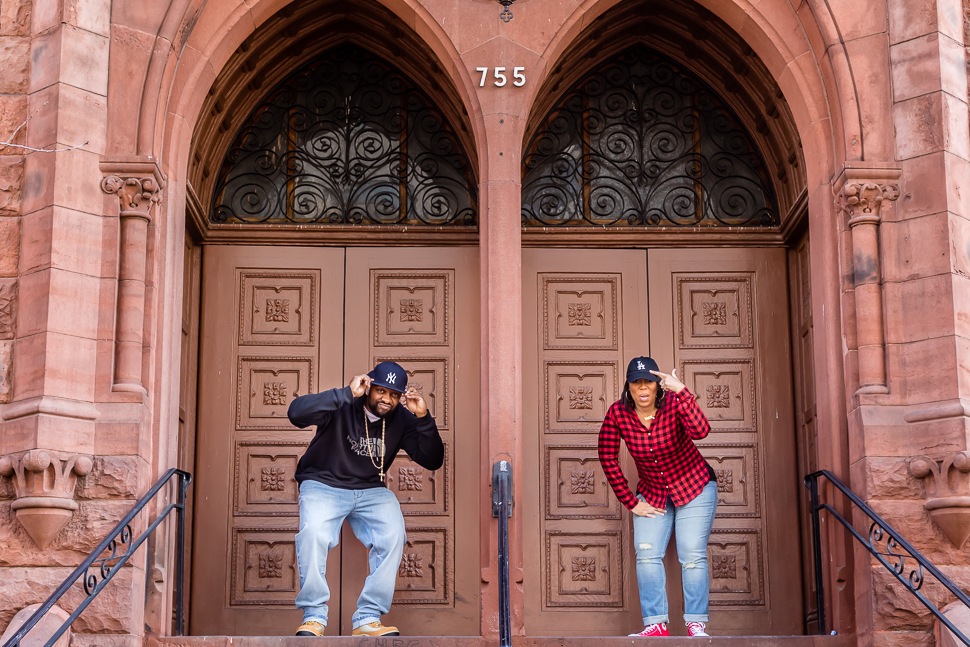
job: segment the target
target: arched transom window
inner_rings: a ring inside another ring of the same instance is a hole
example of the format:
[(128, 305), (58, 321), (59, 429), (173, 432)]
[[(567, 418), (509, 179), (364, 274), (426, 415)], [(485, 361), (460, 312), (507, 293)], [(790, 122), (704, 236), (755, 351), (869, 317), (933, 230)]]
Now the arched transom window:
[(665, 57), (638, 44), (590, 72), (571, 88), (549, 113), (529, 143), (523, 162), (522, 219), (524, 226), (607, 226), (616, 225), (641, 226), (776, 226), (779, 222), (775, 197), (763, 159), (734, 112), (702, 80)]
[(468, 157), (453, 129), (425, 92), (390, 64), (354, 44), (345, 44), (309, 63), (276, 86), (254, 110), (233, 141), (217, 179), (210, 219), (213, 223), (265, 223), (407, 225), (476, 225), (477, 217), (476, 184)]

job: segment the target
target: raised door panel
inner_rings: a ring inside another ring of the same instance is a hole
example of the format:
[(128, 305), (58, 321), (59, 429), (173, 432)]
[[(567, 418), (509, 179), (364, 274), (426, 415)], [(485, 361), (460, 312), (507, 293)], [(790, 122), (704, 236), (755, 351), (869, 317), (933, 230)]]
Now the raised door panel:
[[(648, 255), (651, 284), (651, 344), (661, 369), (676, 367), (711, 423), (712, 434), (696, 444), (716, 473), (719, 506), (708, 550), (711, 591), (711, 624), (720, 634), (801, 634), (800, 601), (800, 566), (797, 528), (794, 429), (789, 346), (784, 331), (788, 331), (785, 256), (783, 250), (743, 249), (693, 250), (651, 250)], [(680, 572), (672, 549), (667, 553), (668, 585), (672, 618), (683, 613)]]
[[(423, 394), (445, 443), (445, 463), (439, 470), (426, 470), (401, 451), (386, 475), (386, 485), (398, 497), (405, 519), (407, 538), (391, 610), (383, 622), (400, 627), (403, 635), (478, 635), (480, 631), (479, 504), (479, 459), (478, 368), (479, 342), (477, 249), (357, 248), (348, 251), (344, 382), (382, 361), (398, 362), (408, 374), (408, 381)], [(344, 555), (342, 589), (345, 601), (341, 616), (349, 627), (355, 601), (369, 571), (366, 552), (345, 524), (343, 535)]]
[[(315, 429), (298, 430), (289, 423), (285, 412), (294, 398), (317, 390), (320, 384), (342, 380), (342, 344), (320, 344), (321, 330), (342, 330), (342, 311), (320, 305), (343, 302), (343, 249), (211, 246), (204, 251), (198, 433), (195, 494), (196, 518), (192, 575), (191, 633), (215, 635), (290, 635), (302, 616), (293, 603), (299, 587), (294, 538), (299, 524), (297, 464)], [(328, 581), (340, 582), (339, 548), (328, 559)], [(340, 608), (339, 586), (330, 607)]]
[(597, 456), (598, 431), (608, 408), (619, 398), (627, 356), (646, 352), (648, 339), (639, 329), (646, 320), (645, 254), (637, 251), (531, 250), (523, 251), (523, 397), (524, 403), (523, 492), (540, 492), (540, 496), (524, 499), (524, 577), (527, 635), (596, 635), (633, 630), (639, 621), (630, 517), (613, 493)]

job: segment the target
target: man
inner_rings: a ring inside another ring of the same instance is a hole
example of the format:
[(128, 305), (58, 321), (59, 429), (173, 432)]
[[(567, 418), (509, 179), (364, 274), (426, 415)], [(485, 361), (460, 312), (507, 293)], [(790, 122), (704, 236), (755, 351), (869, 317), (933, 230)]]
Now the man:
[(325, 576), (328, 551), (338, 545), (340, 528), (346, 518), (356, 537), (368, 548), (370, 568), (352, 618), (354, 636), (399, 636), (397, 628), (382, 625), (381, 616), (389, 612), (405, 540), (404, 519), (396, 496), (385, 487), (384, 476), (400, 449), (404, 449), (410, 458), (426, 469), (435, 470), (443, 465), (444, 449), (436, 424), (419, 392), (407, 388), (408, 374), (395, 362), (381, 362), (368, 374), (354, 377), (348, 386), (297, 398), (289, 405), (288, 418), (296, 427), (318, 426), (314, 437), (298, 464), (296, 478), (300, 485), (299, 503), (300, 523), (296, 541), (300, 586), (295, 605), (304, 611), (303, 623), (297, 630), (296, 636), (323, 636), (328, 619), (329, 588)]

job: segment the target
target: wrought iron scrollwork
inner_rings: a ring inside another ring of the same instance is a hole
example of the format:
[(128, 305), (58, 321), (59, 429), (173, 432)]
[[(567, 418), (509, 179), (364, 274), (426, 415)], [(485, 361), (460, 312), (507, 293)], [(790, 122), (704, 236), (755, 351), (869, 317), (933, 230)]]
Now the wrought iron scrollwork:
[(682, 225), (774, 226), (779, 223), (775, 197), (763, 159), (733, 111), (702, 80), (661, 55), (640, 45), (630, 48), (580, 80), (550, 112), (530, 142), (523, 163), (522, 221), (525, 226)]
[(408, 78), (385, 61), (354, 45), (344, 44), (303, 67), (283, 81), (255, 109), (231, 145), (219, 175), (210, 220), (216, 223), (314, 223), (404, 225), (475, 225), (477, 221), (476, 184), (468, 158), (454, 130), (428, 96)]
[[(110, 578), (112, 569), (122, 560), (127, 560), (133, 553), (136, 547), (130, 544), (133, 534), (130, 524), (126, 524), (122, 529), (113, 536), (105, 549), (109, 554), (105, 557), (95, 560), (91, 566), (99, 568), (97, 573), (86, 573), (83, 579), (84, 592), (92, 598), (97, 592), (99, 582)], [(119, 544), (128, 547), (122, 554), (118, 553)]]
[[(903, 583), (913, 592), (919, 591), (923, 585), (924, 579), (923, 567), (912, 554), (899, 552), (901, 548), (895, 538), (887, 534), (881, 525), (873, 520), (869, 529), (869, 544), (870, 552), (887, 568), (893, 571)], [(907, 568), (905, 560), (908, 558), (916, 562), (916, 568), (905, 575), (906, 581), (902, 579)], [(876, 544), (882, 544), (886, 546), (884, 550)]]

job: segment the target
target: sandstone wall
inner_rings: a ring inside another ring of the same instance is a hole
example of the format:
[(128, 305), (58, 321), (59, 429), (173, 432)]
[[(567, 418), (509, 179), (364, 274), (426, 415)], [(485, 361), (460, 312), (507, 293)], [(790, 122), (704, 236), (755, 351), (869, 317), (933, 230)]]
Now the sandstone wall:
[[(20, 221), (24, 170), (24, 149), (0, 145), (0, 403), (9, 402), (12, 396), (12, 383), (13, 340), (15, 336), (20, 249)], [(0, 3), (0, 68), (3, 72), (0, 76), (0, 142), (24, 145), (26, 141), (26, 129), (24, 125), (28, 115), (28, 85), (31, 5), (30, 0), (12, 0)]]

